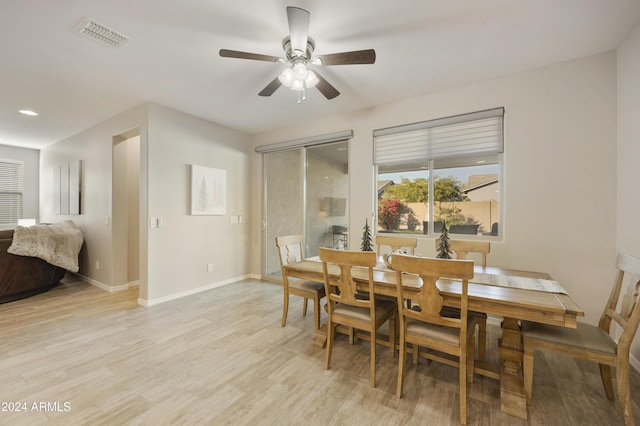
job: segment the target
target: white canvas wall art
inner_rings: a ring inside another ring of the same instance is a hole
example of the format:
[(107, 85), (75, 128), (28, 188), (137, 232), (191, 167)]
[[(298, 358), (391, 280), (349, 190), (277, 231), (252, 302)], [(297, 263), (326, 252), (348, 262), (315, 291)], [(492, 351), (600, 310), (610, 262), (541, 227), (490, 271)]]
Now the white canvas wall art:
[(192, 165), (191, 200), (191, 215), (226, 215), (226, 170), (211, 168), (202, 166)]

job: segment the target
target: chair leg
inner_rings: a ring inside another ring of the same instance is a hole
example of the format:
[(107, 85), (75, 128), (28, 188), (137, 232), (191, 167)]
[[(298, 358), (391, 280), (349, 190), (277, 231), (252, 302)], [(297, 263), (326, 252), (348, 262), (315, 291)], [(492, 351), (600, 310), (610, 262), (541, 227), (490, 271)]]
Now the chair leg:
[(459, 361), (459, 376), (460, 398), (460, 424), (467, 424), (466, 413), (466, 398), (467, 367), (466, 352), (461, 354), (461, 358)]
[(375, 388), (375, 379), (376, 373), (375, 375), (376, 365), (376, 335), (375, 324), (370, 333), (370, 352), (371, 350), (370, 357), (370, 383), (371, 387)]
[(616, 366), (616, 380), (619, 403), (626, 426), (635, 425), (630, 389), (629, 376), (629, 359), (624, 357), (619, 357)]
[(416, 365), (418, 364), (419, 352), (420, 351), (419, 346), (415, 343), (413, 343), (412, 346), (412, 350), (413, 354), (412, 359), (414, 365)]
[(610, 366), (605, 364), (599, 364), (601, 377), (604, 388), (608, 399), (614, 401), (615, 399), (612, 383), (611, 370)]
[(404, 340), (404, 333), (401, 329), (400, 333), (399, 354), (398, 375), (397, 380), (397, 384), (396, 395), (399, 399), (402, 397), (403, 385), (404, 374), (406, 355), (406, 344)]
[(325, 365), (325, 369), (328, 370), (330, 366), (335, 330), (335, 325), (330, 320), (327, 326), (327, 341), (326, 348)]
[(309, 299), (305, 297), (303, 303), (303, 316), (306, 316), (307, 310), (308, 300)]
[(486, 357), (487, 331), (487, 318), (478, 318), (478, 359), (481, 361), (485, 361)]
[(315, 298), (314, 303), (314, 317), (315, 331), (319, 330), (320, 328), (320, 298)]
[(394, 314), (389, 320), (389, 339), (390, 351), (393, 359), (395, 356), (396, 333), (396, 328), (397, 318), (395, 312)]
[(473, 383), (474, 377), (475, 352), (475, 337), (472, 337), (468, 343), (467, 350), (467, 379), (469, 383)]
[(286, 323), (288, 311), (289, 298), (289, 294), (285, 291), (284, 296), (283, 311), (281, 323), (281, 327), (284, 327)]
[(533, 377), (534, 355), (534, 350), (529, 349), (525, 346), (524, 350), (523, 359), (523, 369), (524, 383), (525, 393), (527, 405), (531, 405), (532, 399), (532, 385)]

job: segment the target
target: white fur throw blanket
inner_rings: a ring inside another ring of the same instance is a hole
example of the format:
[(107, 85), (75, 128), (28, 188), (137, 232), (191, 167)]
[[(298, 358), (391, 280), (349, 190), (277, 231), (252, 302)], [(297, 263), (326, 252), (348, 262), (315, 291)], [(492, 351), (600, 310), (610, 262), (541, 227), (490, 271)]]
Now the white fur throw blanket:
[(17, 226), (14, 231), (12, 243), (7, 252), (16, 255), (35, 257), (39, 258), (52, 265), (57, 266), (72, 272), (79, 271), (78, 256), (83, 243), (83, 236), (81, 231), (72, 220), (68, 220), (60, 223), (47, 225), (36, 225), (28, 227)]

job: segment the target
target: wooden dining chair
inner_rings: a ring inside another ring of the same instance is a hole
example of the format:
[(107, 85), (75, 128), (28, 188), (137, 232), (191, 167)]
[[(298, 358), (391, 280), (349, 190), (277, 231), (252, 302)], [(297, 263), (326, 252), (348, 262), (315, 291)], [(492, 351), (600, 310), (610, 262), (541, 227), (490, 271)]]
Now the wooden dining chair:
[[(400, 325), (399, 362), (396, 396), (401, 399), (402, 395), (407, 343), (411, 343), (413, 350), (422, 347), (429, 349), (422, 353), (426, 358), (459, 368), (460, 420), (462, 424), (466, 424), (466, 382), (473, 380), (475, 333), (476, 318), (468, 316), (468, 280), (474, 277), (473, 261), (461, 260), (425, 258), (400, 255), (393, 255), (393, 264), (396, 274), (398, 306), (401, 310), (399, 318)], [(447, 278), (461, 281), (460, 318), (445, 317), (440, 314), (443, 306), (443, 299), (436, 285), (437, 280)], [(423, 283), (417, 299), (419, 310), (404, 307), (403, 273), (419, 274)], [(446, 353), (455, 358), (447, 357)]]
[[(616, 262), (617, 271), (609, 298), (597, 326), (579, 322), (576, 329), (546, 325), (526, 321), (522, 322), (522, 331), (524, 354), (523, 364), (525, 392), (528, 405), (532, 403), (534, 354), (535, 350), (546, 350), (560, 353), (598, 363), (606, 395), (611, 400), (615, 400), (611, 374), (611, 365), (616, 368), (616, 384), (620, 408), (626, 425), (635, 425), (629, 381), (629, 358), (630, 347), (636, 333), (640, 319), (640, 305), (638, 298), (640, 287), (640, 259), (624, 254), (618, 254)], [(612, 322), (616, 323), (622, 333), (616, 343), (612, 334)], [(627, 294), (621, 298), (623, 283), (627, 280), (624, 276), (631, 276)]]
[(324, 283), (297, 279), (298, 278), (289, 278), (284, 267), (289, 263), (298, 262), (304, 259), (303, 241), (304, 241), (303, 235), (289, 235), (287, 236), (276, 237), (276, 245), (279, 257), (284, 288), (284, 300), (281, 327), (285, 326), (287, 318), (290, 294), (303, 297), (303, 316), (306, 315), (308, 298), (313, 300), (314, 308), (314, 322), (315, 330), (320, 329), (320, 300), (325, 297), (325, 290)]
[[(328, 305), (328, 333), (325, 362), (325, 369), (329, 369), (331, 360), (335, 331), (338, 324), (369, 332), (370, 344), (370, 386), (375, 388), (376, 330), (389, 320), (389, 347), (393, 357), (395, 353), (395, 323), (397, 316), (395, 301), (379, 300), (375, 297), (368, 297), (364, 299), (356, 296), (356, 285), (352, 274), (356, 268), (367, 268), (360, 271), (368, 276), (368, 295), (374, 295), (373, 270), (377, 263), (377, 255), (372, 252), (348, 251), (319, 248), (319, 256), (321, 260)], [(328, 268), (335, 264), (339, 269), (338, 275), (329, 274)]]
[[(482, 256), (481, 266), (486, 268), (486, 263), (487, 255), (490, 251), (490, 242), (479, 241), (449, 240), (450, 248), (455, 254), (457, 259), (466, 259), (469, 253), (480, 253)], [(478, 323), (478, 359), (485, 362), (486, 356), (487, 334), (487, 314), (482, 312), (469, 311), (469, 316), (475, 317)], [(457, 308), (445, 307), (443, 313), (445, 315), (455, 317), (460, 317)], [(436, 238), (435, 243), (436, 250), (439, 246), (440, 240)]]
[[(481, 266), (486, 268), (487, 259), (487, 255), (490, 251), (490, 242), (486, 241), (474, 241), (456, 240), (450, 239), (449, 242), (451, 251), (455, 253), (457, 259), (466, 259), (469, 252), (470, 253), (478, 253), (482, 255)], [(435, 248), (438, 249), (440, 243), (440, 239), (435, 239)]]
[(382, 235), (376, 235), (376, 252), (379, 257), (381, 254), (381, 246), (390, 246), (392, 252), (396, 250), (407, 249), (408, 254), (415, 255), (415, 249), (417, 246), (417, 238), (411, 237), (390, 236)]

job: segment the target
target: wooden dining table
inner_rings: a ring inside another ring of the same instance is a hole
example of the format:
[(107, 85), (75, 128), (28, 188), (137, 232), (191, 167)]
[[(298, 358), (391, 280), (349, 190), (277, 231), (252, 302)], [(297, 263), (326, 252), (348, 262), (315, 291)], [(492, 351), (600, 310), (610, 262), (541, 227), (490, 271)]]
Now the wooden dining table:
[[(498, 365), (475, 360), (474, 373), (499, 380), (500, 388), (501, 411), (527, 420), (527, 408), (521, 369), (523, 352), (519, 321), (524, 320), (565, 327), (577, 328), (577, 316), (584, 316), (584, 312), (578, 306), (547, 273), (515, 270), (502, 268), (474, 266), (474, 272), (478, 282), (470, 280), (468, 286), (468, 309), (493, 315), (504, 318), (501, 323), (502, 335), (499, 341), (499, 352), (501, 361)], [(324, 280), (321, 261), (313, 258), (285, 265), (287, 276), (322, 282)], [(373, 275), (375, 294), (397, 297), (396, 272), (388, 268), (380, 258)], [(445, 306), (460, 307), (461, 282), (441, 278), (437, 284)], [(416, 300), (423, 283), (418, 276), (406, 274), (403, 278), (403, 292), (405, 297)], [(368, 290), (368, 273), (366, 269), (359, 271), (354, 269), (352, 273), (355, 281), (362, 286), (362, 290)], [(322, 347), (326, 344), (326, 325), (317, 331), (313, 341), (314, 345)], [(339, 271), (336, 265), (329, 265), (328, 274), (337, 276)], [(517, 286), (501, 286), (501, 280), (509, 283), (516, 282)], [(550, 289), (538, 289), (539, 284), (552, 284)], [(491, 282), (496, 284), (492, 285), (482, 282)]]

